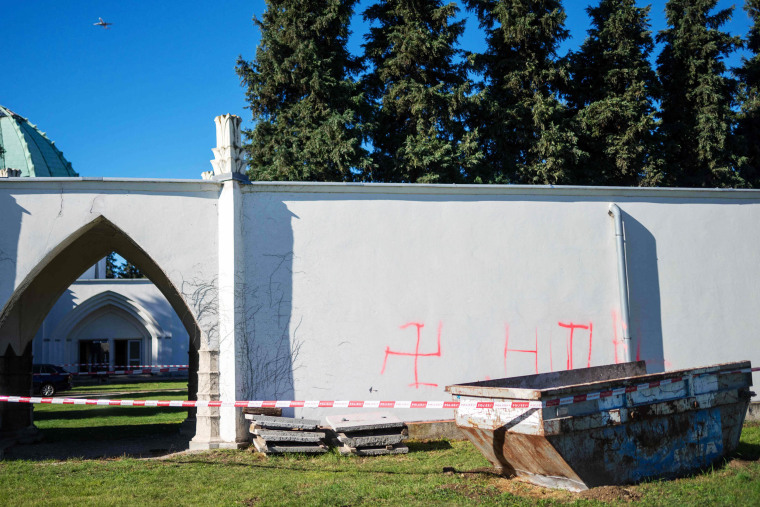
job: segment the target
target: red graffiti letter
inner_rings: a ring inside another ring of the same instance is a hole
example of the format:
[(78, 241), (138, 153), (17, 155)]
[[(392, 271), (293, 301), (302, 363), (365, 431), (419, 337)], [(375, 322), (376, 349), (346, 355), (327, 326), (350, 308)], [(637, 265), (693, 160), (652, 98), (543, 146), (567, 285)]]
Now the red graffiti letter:
[(535, 334), (535, 350), (509, 349), (509, 324), (505, 325), (506, 331), (505, 335), (504, 358), (504, 362), (505, 376), (507, 371), (507, 358), (508, 352), (530, 353), (535, 355), (535, 373), (538, 374), (538, 357), (537, 334), (537, 328)]
[(575, 329), (585, 329), (589, 331), (589, 349), (587, 367), (590, 367), (591, 363), (592, 344), (593, 332), (593, 327), (592, 323), (585, 325), (579, 325), (571, 323), (566, 323), (558, 322), (559, 327), (570, 329), (570, 335), (566, 346), (567, 348), (567, 370), (573, 369), (573, 342)]

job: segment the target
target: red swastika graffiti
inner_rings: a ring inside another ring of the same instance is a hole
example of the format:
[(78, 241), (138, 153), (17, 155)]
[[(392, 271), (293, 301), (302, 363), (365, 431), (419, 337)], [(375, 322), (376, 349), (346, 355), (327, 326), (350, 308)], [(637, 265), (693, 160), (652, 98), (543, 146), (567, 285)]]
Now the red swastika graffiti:
[(442, 323), (439, 323), (437, 334), (437, 351), (433, 353), (419, 353), (421, 337), (421, 329), (425, 325), (421, 323), (411, 322), (400, 326), (400, 329), (405, 329), (412, 326), (416, 326), (416, 346), (414, 352), (403, 352), (391, 350), (387, 345), (381, 374), (384, 373), (387, 361), (389, 355), (410, 356), (414, 357), (414, 383), (408, 385), (417, 388), (420, 386), (426, 386), (437, 387), (439, 384), (431, 383), (423, 383), (418, 381), (418, 359), (421, 357), (430, 357), (434, 356), (441, 357), (441, 335)]

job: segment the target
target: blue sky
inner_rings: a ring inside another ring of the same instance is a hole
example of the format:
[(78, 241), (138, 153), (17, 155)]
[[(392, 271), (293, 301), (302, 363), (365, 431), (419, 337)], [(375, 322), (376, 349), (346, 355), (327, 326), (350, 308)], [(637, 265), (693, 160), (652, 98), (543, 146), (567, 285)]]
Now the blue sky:
[[(159, 2), (29, 0), (2, 6), (4, 50), (1, 61), (5, 70), (0, 87), (0, 103), (33, 122), (52, 139), (81, 176), (200, 179), (200, 173), (209, 169), (215, 140), (213, 117), (228, 112), (242, 116), (244, 128), (252, 125), (235, 67), (238, 55), (252, 60), (260, 35), (252, 20), (253, 15), (261, 16), (266, 6), (263, 1), (224, 0), (216, 2), (167, 0)], [(564, 0), (572, 38), (563, 44), (560, 55), (583, 42), (588, 27), (587, 2)], [(483, 48), (483, 42), (474, 17), (462, 11), (468, 22), (461, 46), (473, 52)], [(359, 13), (372, 2), (362, 0), (352, 25), (351, 51), (359, 53), (364, 27)], [(750, 23), (739, 2), (732, 21), (724, 29), (743, 36)], [(652, 30), (665, 29), (664, 0), (652, 2)], [(107, 30), (92, 25), (100, 17), (114, 25)], [(721, 0), (718, 7), (729, 7), (735, 3)], [(739, 54), (728, 62), (734, 66), (740, 63)]]

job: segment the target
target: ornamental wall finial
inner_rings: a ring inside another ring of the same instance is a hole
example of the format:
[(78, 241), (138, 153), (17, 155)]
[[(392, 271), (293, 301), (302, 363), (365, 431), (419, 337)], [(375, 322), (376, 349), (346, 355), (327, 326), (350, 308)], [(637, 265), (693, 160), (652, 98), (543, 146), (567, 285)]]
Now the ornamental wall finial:
[(21, 177), (21, 170), (9, 168), (2, 168), (4, 169), (0, 169), (0, 178), (19, 177)]
[(218, 116), (214, 120), (216, 127), (217, 147), (212, 149), (215, 158), (211, 162), (213, 170), (202, 173), (203, 179), (210, 179), (224, 175), (233, 175), (245, 176), (240, 126), (241, 124), (241, 119), (238, 115), (227, 114)]

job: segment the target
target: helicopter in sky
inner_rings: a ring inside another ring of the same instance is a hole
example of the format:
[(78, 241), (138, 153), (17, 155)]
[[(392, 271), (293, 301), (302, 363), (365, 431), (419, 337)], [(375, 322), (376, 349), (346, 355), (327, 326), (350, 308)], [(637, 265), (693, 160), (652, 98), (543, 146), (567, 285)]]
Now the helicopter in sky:
[(92, 24), (95, 26), (101, 26), (105, 29), (109, 29), (109, 26), (113, 24), (113, 23), (106, 22), (101, 18), (103, 17), (99, 17), (99, 21), (95, 23)]

